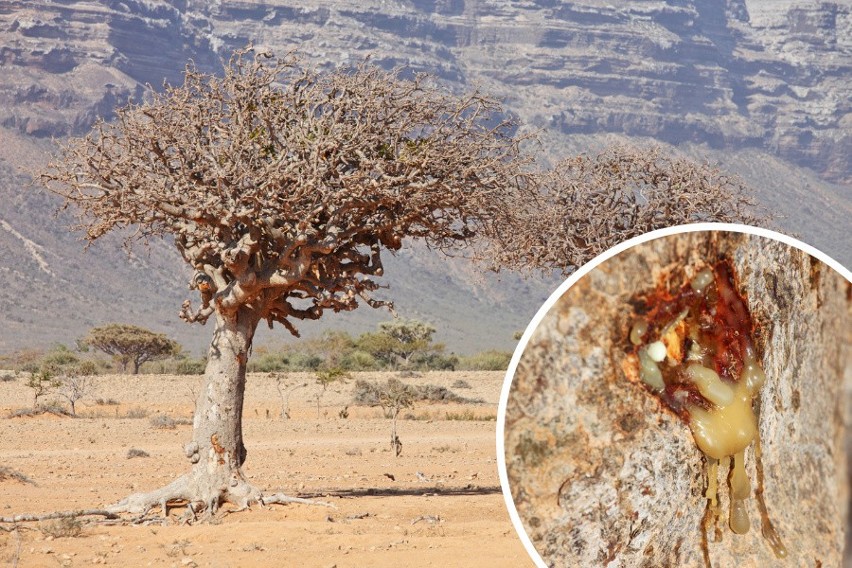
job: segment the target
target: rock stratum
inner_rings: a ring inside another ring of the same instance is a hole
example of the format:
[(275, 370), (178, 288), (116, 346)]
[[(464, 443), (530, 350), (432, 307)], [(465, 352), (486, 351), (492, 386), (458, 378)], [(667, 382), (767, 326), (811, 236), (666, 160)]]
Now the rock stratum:
[[(186, 291), (176, 254), (160, 243), (151, 255), (140, 254), (127, 263), (113, 241), (82, 254), (76, 238), (65, 233), (63, 218), (52, 222), (53, 198), (22, 189), (28, 182), (27, 172), (40, 168), (53, 148), (52, 139), (85, 134), (98, 116), (110, 117), (114, 107), (165, 81), (178, 82), (187, 59), (214, 72), (235, 48), (251, 43), (280, 53), (295, 50), (314, 64), (327, 67), (370, 59), (378, 65), (430, 72), (457, 91), (475, 86), (502, 99), (523, 122), (543, 131), (549, 157), (587, 150), (615, 140), (654, 141), (692, 155), (710, 155), (754, 184), (761, 203), (783, 216), (778, 225), (848, 264), (852, 256), (845, 234), (852, 208), (850, 77), (852, 69), (852, 8), (847, 2), (809, 2), (792, 0), (620, 1), (598, 2), (431, 0), (349, 2), (153, 0), (0, 0), (0, 322), (6, 322), (0, 352), (36, 341), (42, 344), (68, 338), (73, 329), (100, 322), (133, 318), (200, 346), (172, 315)], [(482, 279), (464, 263), (443, 264), (423, 250), (400, 258), (394, 296), (403, 308), (452, 331), (442, 339), (466, 348), (485, 348), (499, 334), (498, 347), (511, 345), (511, 332), (524, 326), (553, 283)], [(375, 321), (379, 315), (353, 315), (355, 322)]]

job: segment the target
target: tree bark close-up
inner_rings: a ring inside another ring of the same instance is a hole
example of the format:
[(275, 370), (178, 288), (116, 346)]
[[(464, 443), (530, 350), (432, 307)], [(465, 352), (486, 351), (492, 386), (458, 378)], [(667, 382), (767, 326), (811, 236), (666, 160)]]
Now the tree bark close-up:
[[(544, 316), (525, 347), (511, 385), (505, 417), (505, 459), (512, 498), (527, 535), (547, 566), (841, 566), (843, 557), (849, 500), (846, 444), (850, 413), (848, 401), (852, 314), (850, 306), (851, 284), (832, 268), (801, 250), (768, 238), (730, 232), (688, 232), (643, 243), (603, 262), (569, 288)], [(708, 512), (706, 459), (696, 445), (688, 424), (634, 377), (635, 357), (628, 335), (637, 315), (635, 297), (661, 287), (670, 290), (690, 281), (700, 267), (725, 258), (735, 269), (738, 292), (744, 297), (754, 325), (753, 339), (767, 379), (755, 403), (762, 456), (757, 460), (754, 444), (746, 450), (746, 469), (753, 490), (746, 504), (752, 527), (746, 534), (736, 534), (728, 528), (728, 466), (722, 461), (718, 477), (721, 516), (714, 522)], [(786, 558), (778, 558), (764, 535), (768, 518), (788, 551)], [(766, 502), (765, 516), (760, 510), (760, 496)]]

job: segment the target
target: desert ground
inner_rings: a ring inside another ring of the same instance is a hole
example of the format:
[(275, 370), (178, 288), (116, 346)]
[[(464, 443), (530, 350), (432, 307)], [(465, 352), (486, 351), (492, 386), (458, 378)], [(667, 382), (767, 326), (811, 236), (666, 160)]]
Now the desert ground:
[[(300, 566), (335, 567), (466, 566), (532, 566), (509, 520), (499, 486), (495, 453), (495, 419), (503, 372), (431, 372), (403, 379), (409, 384), (439, 384), (466, 398), (484, 400), (477, 404), (420, 403), (402, 412), (398, 432), (404, 451), (396, 458), (390, 448), (390, 423), (380, 409), (350, 405), (355, 381), (333, 386), (322, 396), (318, 415), (313, 374), (291, 373), (281, 380), (282, 392), (307, 382), (307, 386), (292, 390), (288, 402), (290, 418), (281, 417), (284, 402), (275, 379), (266, 373), (249, 375), (244, 416), (244, 436), (249, 455), (243, 472), (264, 491), (315, 498), (334, 507), (296, 504), (278, 505), (238, 512), (221, 511), (210, 524), (181, 524), (182, 509), (176, 507), (167, 523), (130, 525), (83, 521), (79, 534), (55, 521), (25, 523), (16, 531), (0, 531), (0, 565), (35, 567), (107, 565), (185, 567)], [(21, 378), (0, 383), (0, 465), (27, 477), (31, 482), (9, 477), (0, 480), (0, 516), (90, 508), (112, 503), (132, 492), (156, 489), (189, 468), (181, 448), (191, 437), (190, 420), (202, 377), (158, 375), (96, 376), (93, 395), (77, 405), (78, 418), (46, 414), (8, 419), (10, 411), (32, 406), (32, 393)], [(392, 373), (355, 373), (356, 378), (385, 381)], [(130, 450), (143, 450), (148, 457), (128, 457)], [(451, 388), (463, 380), (470, 388)]]

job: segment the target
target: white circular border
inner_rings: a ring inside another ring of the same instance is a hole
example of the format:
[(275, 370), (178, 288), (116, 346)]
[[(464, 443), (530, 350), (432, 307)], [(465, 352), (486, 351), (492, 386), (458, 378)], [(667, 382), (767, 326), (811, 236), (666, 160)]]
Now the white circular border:
[(852, 272), (838, 262), (819, 250), (794, 238), (771, 230), (739, 224), (715, 223), (696, 223), (698, 224), (681, 225), (652, 231), (624, 242), (604, 252), (579, 268), (552, 293), (537, 312), (525, 330), (513, 354), (502, 386), (497, 415), (496, 440), (498, 470), (499, 478), (505, 502), (513, 525), (529, 555), (539, 568), (548, 568), (527, 534), (512, 498), (508, 480), (504, 442), (506, 410), (510, 388), (520, 359), (534, 331), (557, 301), (574, 284), (599, 265), (616, 255), (634, 246), (660, 238), (683, 233), (707, 231), (723, 231), (748, 234), (778, 241), (800, 250), (816, 258), (835, 270), (852, 284)]

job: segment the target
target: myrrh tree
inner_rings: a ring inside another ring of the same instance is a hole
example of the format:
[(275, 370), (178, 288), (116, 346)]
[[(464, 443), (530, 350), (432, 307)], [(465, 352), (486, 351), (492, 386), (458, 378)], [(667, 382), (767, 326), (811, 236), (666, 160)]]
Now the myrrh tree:
[(42, 177), (43, 184), (75, 206), (89, 242), (115, 229), (134, 226), (136, 238), (171, 235), (183, 258), (195, 272), (189, 287), (199, 292), (200, 306), (185, 301), (179, 315), (187, 322), (215, 322), (203, 387), (197, 402), (193, 436), (184, 449), (193, 466), (189, 472), (162, 489), (130, 496), (107, 510), (136, 513), (176, 500), (189, 501), (197, 511), (214, 512), (224, 501), (243, 507), (277, 500), (248, 483), (239, 469), (246, 458), (241, 425), (247, 360), (258, 323), (279, 323), (296, 335), (295, 320), (316, 320), (328, 312), (354, 310), (361, 301), (375, 308), (389, 304), (370, 295), (379, 287), (374, 278), (383, 274), (382, 250), (399, 250), (405, 238), (419, 238), (443, 251), (465, 244), (506, 214), (501, 193), (526, 186), (526, 163), (509, 121), (485, 123), (499, 114), (499, 104), (477, 93), (459, 97), (446, 94), (420, 75), (409, 81), (367, 65), (322, 74), (303, 68), (295, 58), (276, 59), (247, 50), (236, 53), (219, 78), (188, 67), (183, 86), (171, 86), (142, 103), (120, 108), (113, 123), (99, 122), (85, 138), (71, 140)]
[(713, 165), (665, 155), (659, 147), (640, 148), (627, 146), (613, 146), (594, 156), (582, 155), (564, 158), (551, 169), (537, 174), (535, 181), (538, 191), (533, 194), (516, 195), (522, 202), (512, 205), (512, 221), (495, 225), (498, 235), (490, 240), (492, 245), (488, 256), (494, 268), (557, 270), (567, 275), (597, 255), (628, 239), (662, 227), (699, 222), (734, 222), (759, 225), (769, 222), (772, 216), (752, 201), (747, 187), (736, 177), (726, 174)]
[[(296, 58), (275, 59), (248, 49), (235, 53), (220, 78), (187, 67), (184, 84), (151, 94), (148, 101), (118, 109), (113, 123), (99, 122), (88, 136), (69, 141), (41, 181), (75, 208), (89, 242), (114, 230), (133, 226), (132, 238), (171, 237), (194, 273), (189, 287), (198, 291), (200, 306), (185, 301), (179, 316), (189, 323), (215, 322), (204, 383), (197, 402), (192, 439), (184, 449), (192, 464), (190, 471), (163, 488), (130, 496), (97, 514), (142, 513), (175, 500), (189, 502), (194, 512), (213, 513), (225, 501), (240, 507), (286, 500), (282, 495), (266, 495), (247, 482), (240, 470), (246, 456), (241, 427), (247, 360), (258, 323), (280, 324), (296, 335), (294, 321), (320, 319), (325, 313), (353, 310), (362, 302), (376, 308), (390, 304), (372, 296), (382, 273), (382, 251), (400, 249), (405, 239), (420, 239), (442, 251), (479, 246), (475, 252), (502, 251), (526, 246), (526, 225), (537, 206), (550, 206), (559, 178), (533, 172), (533, 159), (520, 149), (523, 141), (496, 101), (475, 92), (461, 97), (448, 94), (420, 75), (408, 80), (366, 65), (321, 74), (303, 67)], [(711, 220), (741, 219), (738, 201)], [(536, 264), (519, 254), (503, 258), (507, 265)], [(658, 226), (685, 220), (680, 211), (671, 218), (659, 215)], [(638, 203), (639, 215), (650, 214)]]

